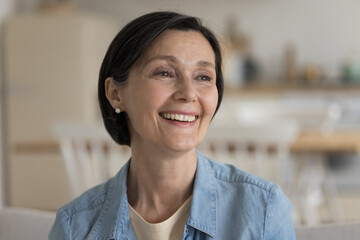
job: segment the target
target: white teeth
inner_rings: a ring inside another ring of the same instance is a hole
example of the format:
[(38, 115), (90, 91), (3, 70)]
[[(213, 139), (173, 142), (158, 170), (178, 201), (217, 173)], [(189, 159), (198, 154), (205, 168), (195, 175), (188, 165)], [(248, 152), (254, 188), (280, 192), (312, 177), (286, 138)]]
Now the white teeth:
[(167, 119), (175, 120), (185, 122), (191, 122), (195, 121), (196, 117), (195, 116), (179, 114), (162, 113), (161, 116)]

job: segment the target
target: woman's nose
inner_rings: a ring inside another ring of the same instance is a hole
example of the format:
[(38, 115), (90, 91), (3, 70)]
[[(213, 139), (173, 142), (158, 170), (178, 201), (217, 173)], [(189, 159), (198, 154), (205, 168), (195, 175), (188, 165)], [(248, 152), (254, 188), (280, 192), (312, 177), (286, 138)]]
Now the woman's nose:
[(183, 77), (177, 80), (179, 81), (176, 84), (176, 90), (174, 94), (175, 101), (176, 100), (186, 102), (190, 102), (195, 101), (197, 97), (196, 90), (194, 83), (191, 78), (187, 77)]

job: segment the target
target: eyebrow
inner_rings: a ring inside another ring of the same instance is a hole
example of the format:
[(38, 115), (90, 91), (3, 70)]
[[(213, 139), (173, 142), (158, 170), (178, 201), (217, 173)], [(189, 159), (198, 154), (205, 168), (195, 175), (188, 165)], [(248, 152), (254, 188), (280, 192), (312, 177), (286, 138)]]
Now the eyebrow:
[[(157, 60), (165, 60), (169, 62), (176, 63), (179, 61), (173, 56), (169, 55), (159, 55), (157, 56), (156, 56), (147, 60), (145, 64), (146, 65), (152, 61)], [(207, 67), (214, 68), (215, 70), (215, 65), (212, 63), (207, 61), (201, 60), (197, 62), (197, 65), (201, 67)]]
[(213, 63), (205, 61), (200, 61), (196, 64), (203, 67), (208, 67), (215, 68), (215, 65)]

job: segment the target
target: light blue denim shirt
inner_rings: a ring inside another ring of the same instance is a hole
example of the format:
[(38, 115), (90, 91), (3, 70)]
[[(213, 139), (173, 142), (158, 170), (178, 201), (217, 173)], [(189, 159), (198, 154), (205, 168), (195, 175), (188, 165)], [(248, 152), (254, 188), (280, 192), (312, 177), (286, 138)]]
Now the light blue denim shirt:
[[(291, 203), (279, 187), (273, 183), (240, 170), (230, 165), (226, 165), (215, 162), (203, 156), (197, 151), (198, 160), (190, 213), (184, 228), (183, 239), (201, 240), (206, 239), (229, 240), (291, 240), (296, 239), (292, 223), (291, 210)], [(136, 238), (129, 216), (128, 201), (126, 191), (126, 182), (130, 160), (116, 175), (105, 183), (89, 190), (73, 201), (58, 210), (56, 219), (48, 238), (52, 240), (78, 240), (87, 239), (91, 240), (126, 239), (132, 240)]]

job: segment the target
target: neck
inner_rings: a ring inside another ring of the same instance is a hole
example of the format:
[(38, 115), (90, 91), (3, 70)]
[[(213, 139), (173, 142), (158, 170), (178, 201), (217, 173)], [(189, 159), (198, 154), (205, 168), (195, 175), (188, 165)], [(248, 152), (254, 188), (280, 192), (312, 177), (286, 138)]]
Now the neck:
[(154, 152), (153, 149), (147, 155), (145, 150), (138, 151), (132, 148), (132, 157), (128, 179), (128, 190), (127, 192), (129, 203), (146, 221), (154, 223), (163, 221), (170, 217), (192, 194), (193, 185), (197, 163), (197, 158), (195, 149), (187, 152), (167, 154)]

